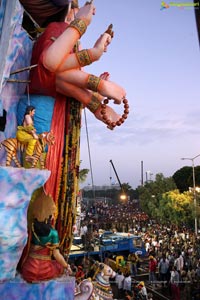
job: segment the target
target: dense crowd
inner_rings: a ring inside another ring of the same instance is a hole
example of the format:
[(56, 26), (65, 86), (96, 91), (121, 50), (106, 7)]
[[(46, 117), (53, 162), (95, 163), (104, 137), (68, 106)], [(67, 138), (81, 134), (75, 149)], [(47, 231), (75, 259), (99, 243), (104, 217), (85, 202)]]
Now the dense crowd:
[(144, 222), (148, 220), (148, 216), (138, 208), (138, 204), (130, 202), (126, 204), (109, 204), (105, 201), (98, 201), (92, 206), (88, 208), (85, 204), (82, 209), (85, 211), (85, 217), (84, 222), (88, 224), (92, 221), (97, 229), (101, 228), (102, 229), (108, 230), (115, 227), (117, 231), (127, 231), (134, 227), (138, 224)]
[[(194, 234), (194, 230), (185, 227), (184, 225), (180, 228), (172, 224), (162, 224), (151, 219), (144, 213), (133, 203), (110, 205), (102, 201), (87, 209), (84, 206), (85, 212), (85, 217), (82, 221), (82, 225), (80, 231), (90, 234), (89, 236), (90, 240), (94, 235), (98, 235), (99, 229), (110, 230), (115, 230), (121, 232), (130, 232), (141, 236), (143, 240), (146, 250), (146, 260), (148, 260), (149, 283), (155, 288), (159, 286), (164, 289), (170, 288), (171, 297), (175, 300), (184, 299), (199, 299), (200, 289), (200, 236)], [(117, 272), (116, 283), (119, 291), (124, 290), (123, 295), (124, 299), (134, 299), (134, 291), (130, 284), (130, 278), (137, 277), (137, 269), (139, 265), (135, 268), (133, 262), (130, 274), (122, 274), (122, 271)], [(145, 290), (145, 285), (142, 281), (141, 291), (145, 291), (142, 299), (150, 299)], [(92, 228), (92, 237), (91, 235)]]

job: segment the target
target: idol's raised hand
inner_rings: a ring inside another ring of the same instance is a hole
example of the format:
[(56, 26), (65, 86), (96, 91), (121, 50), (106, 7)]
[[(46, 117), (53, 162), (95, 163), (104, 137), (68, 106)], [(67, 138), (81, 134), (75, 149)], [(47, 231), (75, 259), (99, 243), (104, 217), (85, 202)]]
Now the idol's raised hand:
[(81, 7), (76, 15), (76, 18), (84, 19), (84, 20), (87, 26), (88, 25), (90, 24), (92, 20), (92, 16), (95, 15), (95, 11), (96, 11), (95, 7), (93, 3), (89, 3), (87, 4), (86, 4), (82, 7)]
[(111, 36), (109, 34), (105, 33), (101, 35), (96, 42), (93, 48), (93, 54), (94, 60), (99, 60), (103, 53), (107, 51), (107, 48), (108, 46), (111, 42)]

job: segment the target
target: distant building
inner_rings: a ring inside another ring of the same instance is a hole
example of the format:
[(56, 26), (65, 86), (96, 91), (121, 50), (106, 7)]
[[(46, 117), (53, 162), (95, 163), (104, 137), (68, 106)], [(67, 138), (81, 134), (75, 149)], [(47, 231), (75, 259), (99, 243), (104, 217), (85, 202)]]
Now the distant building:
[(120, 190), (121, 188), (119, 184), (111, 184), (113, 185), (108, 185), (96, 186), (88, 185), (82, 188), (82, 190), (87, 191), (95, 189), (93, 190), (97, 191), (108, 190), (113, 189)]

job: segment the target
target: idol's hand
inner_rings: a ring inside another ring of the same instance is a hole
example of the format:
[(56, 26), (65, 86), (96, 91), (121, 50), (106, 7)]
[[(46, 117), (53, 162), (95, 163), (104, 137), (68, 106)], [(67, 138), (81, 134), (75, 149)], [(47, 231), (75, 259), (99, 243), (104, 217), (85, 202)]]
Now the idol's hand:
[(96, 10), (94, 5), (92, 4), (94, 3), (89, 3), (91, 4), (86, 4), (82, 7), (81, 7), (76, 15), (76, 18), (84, 19), (84, 20), (87, 26), (88, 25), (90, 24), (92, 20), (92, 16), (95, 15)]
[(96, 42), (91, 50), (92, 52), (93, 61), (96, 61), (100, 59), (100, 58), (103, 54), (103, 53), (107, 51), (107, 48), (111, 41), (111, 36), (109, 34), (105, 33), (101, 35)]
[(109, 44), (110, 44), (112, 39), (110, 35), (107, 33), (105, 33), (101, 35), (96, 42), (94, 46), (94, 48), (99, 49), (99, 51), (103, 52), (102, 53), (107, 51), (107, 48)]
[(67, 275), (71, 275), (72, 273), (72, 271), (70, 266), (69, 263), (66, 269), (66, 273)]
[(109, 80), (110, 76), (111, 75), (107, 72), (102, 73), (99, 77), (100, 77), (100, 78), (105, 80)]
[(114, 25), (110, 24), (105, 32), (99, 37), (94, 46), (94, 50), (95, 48), (98, 52), (99, 50), (99, 58), (96, 59), (98, 60), (100, 58), (103, 53), (103, 52), (107, 52), (107, 48), (109, 44), (110, 44), (112, 39), (114, 35), (113, 29), (112, 31), (113, 26)]

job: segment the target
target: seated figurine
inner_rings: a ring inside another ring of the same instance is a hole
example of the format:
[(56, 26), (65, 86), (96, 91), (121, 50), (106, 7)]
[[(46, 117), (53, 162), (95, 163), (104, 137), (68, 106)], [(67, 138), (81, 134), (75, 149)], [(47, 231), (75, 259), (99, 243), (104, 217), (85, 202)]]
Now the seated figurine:
[(16, 134), (17, 140), (24, 144), (27, 144), (26, 151), (26, 156), (25, 160), (33, 162), (31, 161), (34, 160), (33, 154), (35, 146), (36, 143), (38, 139), (38, 135), (36, 133), (36, 129), (34, 128), (34, 124), (33, 119), (35, 112), (35, 107), (33, 106), (27, 106), (24, 116), (23, 120), (22, 125), (17, 127), (17, 132)]
[(58, 233), (52, 226), (52, 222), (56, 211), (56, 207), (52, 198), (45, 195), (44, 190), (34, 201), (32, 209), (33, 219), (31, 228), (30, 241), (30, 246), (28, 250), (27, 256), (21, 260), (21, 266), (20, 266), (22, 277), (28, 282), (35, 282), (52, 279), (63, 275), (65, 268), (69, 275), (72, 273), (70, 266), (67, 263), (62, 255), (59, 250), (59, 240)]

